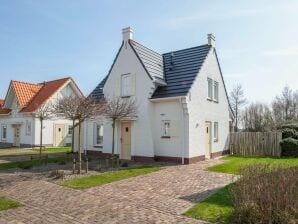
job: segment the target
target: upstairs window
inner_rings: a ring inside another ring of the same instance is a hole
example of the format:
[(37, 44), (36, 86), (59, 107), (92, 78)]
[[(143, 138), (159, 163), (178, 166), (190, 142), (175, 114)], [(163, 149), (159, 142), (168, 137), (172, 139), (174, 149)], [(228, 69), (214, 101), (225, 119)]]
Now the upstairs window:
[(103, 143), (103, 125), (101, 124), (95, 124), (94, 139), (94, 145), (99, 146), (101, 146)]
[(131, 96), (131, 75), (129, 74), (124, 74), (126, 75), (122, 75), (121, 80), (121, 94), (123, 97), (130, 96)]
[(2, 125), (1, 128), (1, 138), (3, 142), (5, 142), (7, 137), (7, 126), (6, 125)]
[(168, 120), (163, 120), (162, 123), (162, 137), (165, 138), (169, 138), (170, 136), (170, 121)]
[(214, 141), (217, 142), (218, 140), (218, 122), (214, 122)]
[(209, 78), (207, 79), (208, 83), (208, 97), (207, 98), (211, 100), (212, 100), (213, 96), (213, 80)]
[(218, 102), (219, 98), (219, 83), (215, 81), (214, 82), (214, 96), (213, 100)]

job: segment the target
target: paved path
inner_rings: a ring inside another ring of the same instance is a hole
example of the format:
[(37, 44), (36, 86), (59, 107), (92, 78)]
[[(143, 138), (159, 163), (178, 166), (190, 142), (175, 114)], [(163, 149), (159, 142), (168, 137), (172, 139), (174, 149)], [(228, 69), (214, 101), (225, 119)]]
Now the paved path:
[(224, 186), (232, 181), (231, 175), (207, 172), (203, 170), (209, 165), (220, 162), (219, 160), (211, 160), (190, 165), (168, 167), (158, 172), (148, 174), (116, 182), (102, 186), (83, 190), (76, 190), (60, 186), (43, 180), (39, 180), (35, 178), (14, 174), (1, 174), (0, 179), (0, 195), (4, 195), (21, 202), (24, 206), (16, 209), (12, 209), (0, 212), (0, 223), (34, 223), (39, 224), (44, 223), (48, 224), (53, 223), (89, 223), (140, 223), (144, 224), (163, 223), (205, 223), (201, 221), (188, 218), (181, 215), (184, 211), (193, 206), (195, 202), (203, 199), (220, 187)]

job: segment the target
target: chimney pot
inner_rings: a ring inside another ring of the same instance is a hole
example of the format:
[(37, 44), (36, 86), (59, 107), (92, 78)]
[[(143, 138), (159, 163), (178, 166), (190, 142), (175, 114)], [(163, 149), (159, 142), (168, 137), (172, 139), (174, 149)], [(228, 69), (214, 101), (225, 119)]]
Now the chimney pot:
[(133, 31), (131, 27), (126, 27), (128, 28), (124, 28), (122, 29), (123, 41), (128, 41), (129, 39), (133, 39)]
[(208, 36), (208, 45), (210, 45), (214, 47), (215, 47), (215, 35), (213, 33), (209, 33)]

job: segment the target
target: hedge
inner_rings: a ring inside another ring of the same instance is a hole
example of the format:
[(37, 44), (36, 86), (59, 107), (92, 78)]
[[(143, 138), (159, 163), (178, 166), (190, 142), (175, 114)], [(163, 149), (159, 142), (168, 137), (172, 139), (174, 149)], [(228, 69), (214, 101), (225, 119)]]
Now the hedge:
[(298, 132), (298, 123), (292, 123), (290, 124), (285, 124), (280, 127), (283, 129), (293, 129)]
[(291, 138), (297, 139), (298, 141), (298, 131), (297, 131), (294, 129), (286, 128), (282, 130), (282, 139)]
[(297, 140), (293, 138), (285, 138), (287, 139), (283, 139), (281, 143), (280, 143), (282, 151), (282, 156), (298, 157), (298, 140)]

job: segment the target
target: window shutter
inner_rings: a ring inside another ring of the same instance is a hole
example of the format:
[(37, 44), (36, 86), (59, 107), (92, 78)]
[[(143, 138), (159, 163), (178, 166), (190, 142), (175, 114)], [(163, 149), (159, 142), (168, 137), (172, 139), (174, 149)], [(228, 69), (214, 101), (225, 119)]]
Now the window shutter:
[(115, 84), (114, 93), (115, 97), (120, 96), (121, 90), (121, 84), (120, 86), (121, 80), (121, 76), (117, 76), (119, 77), (116, 77)]

